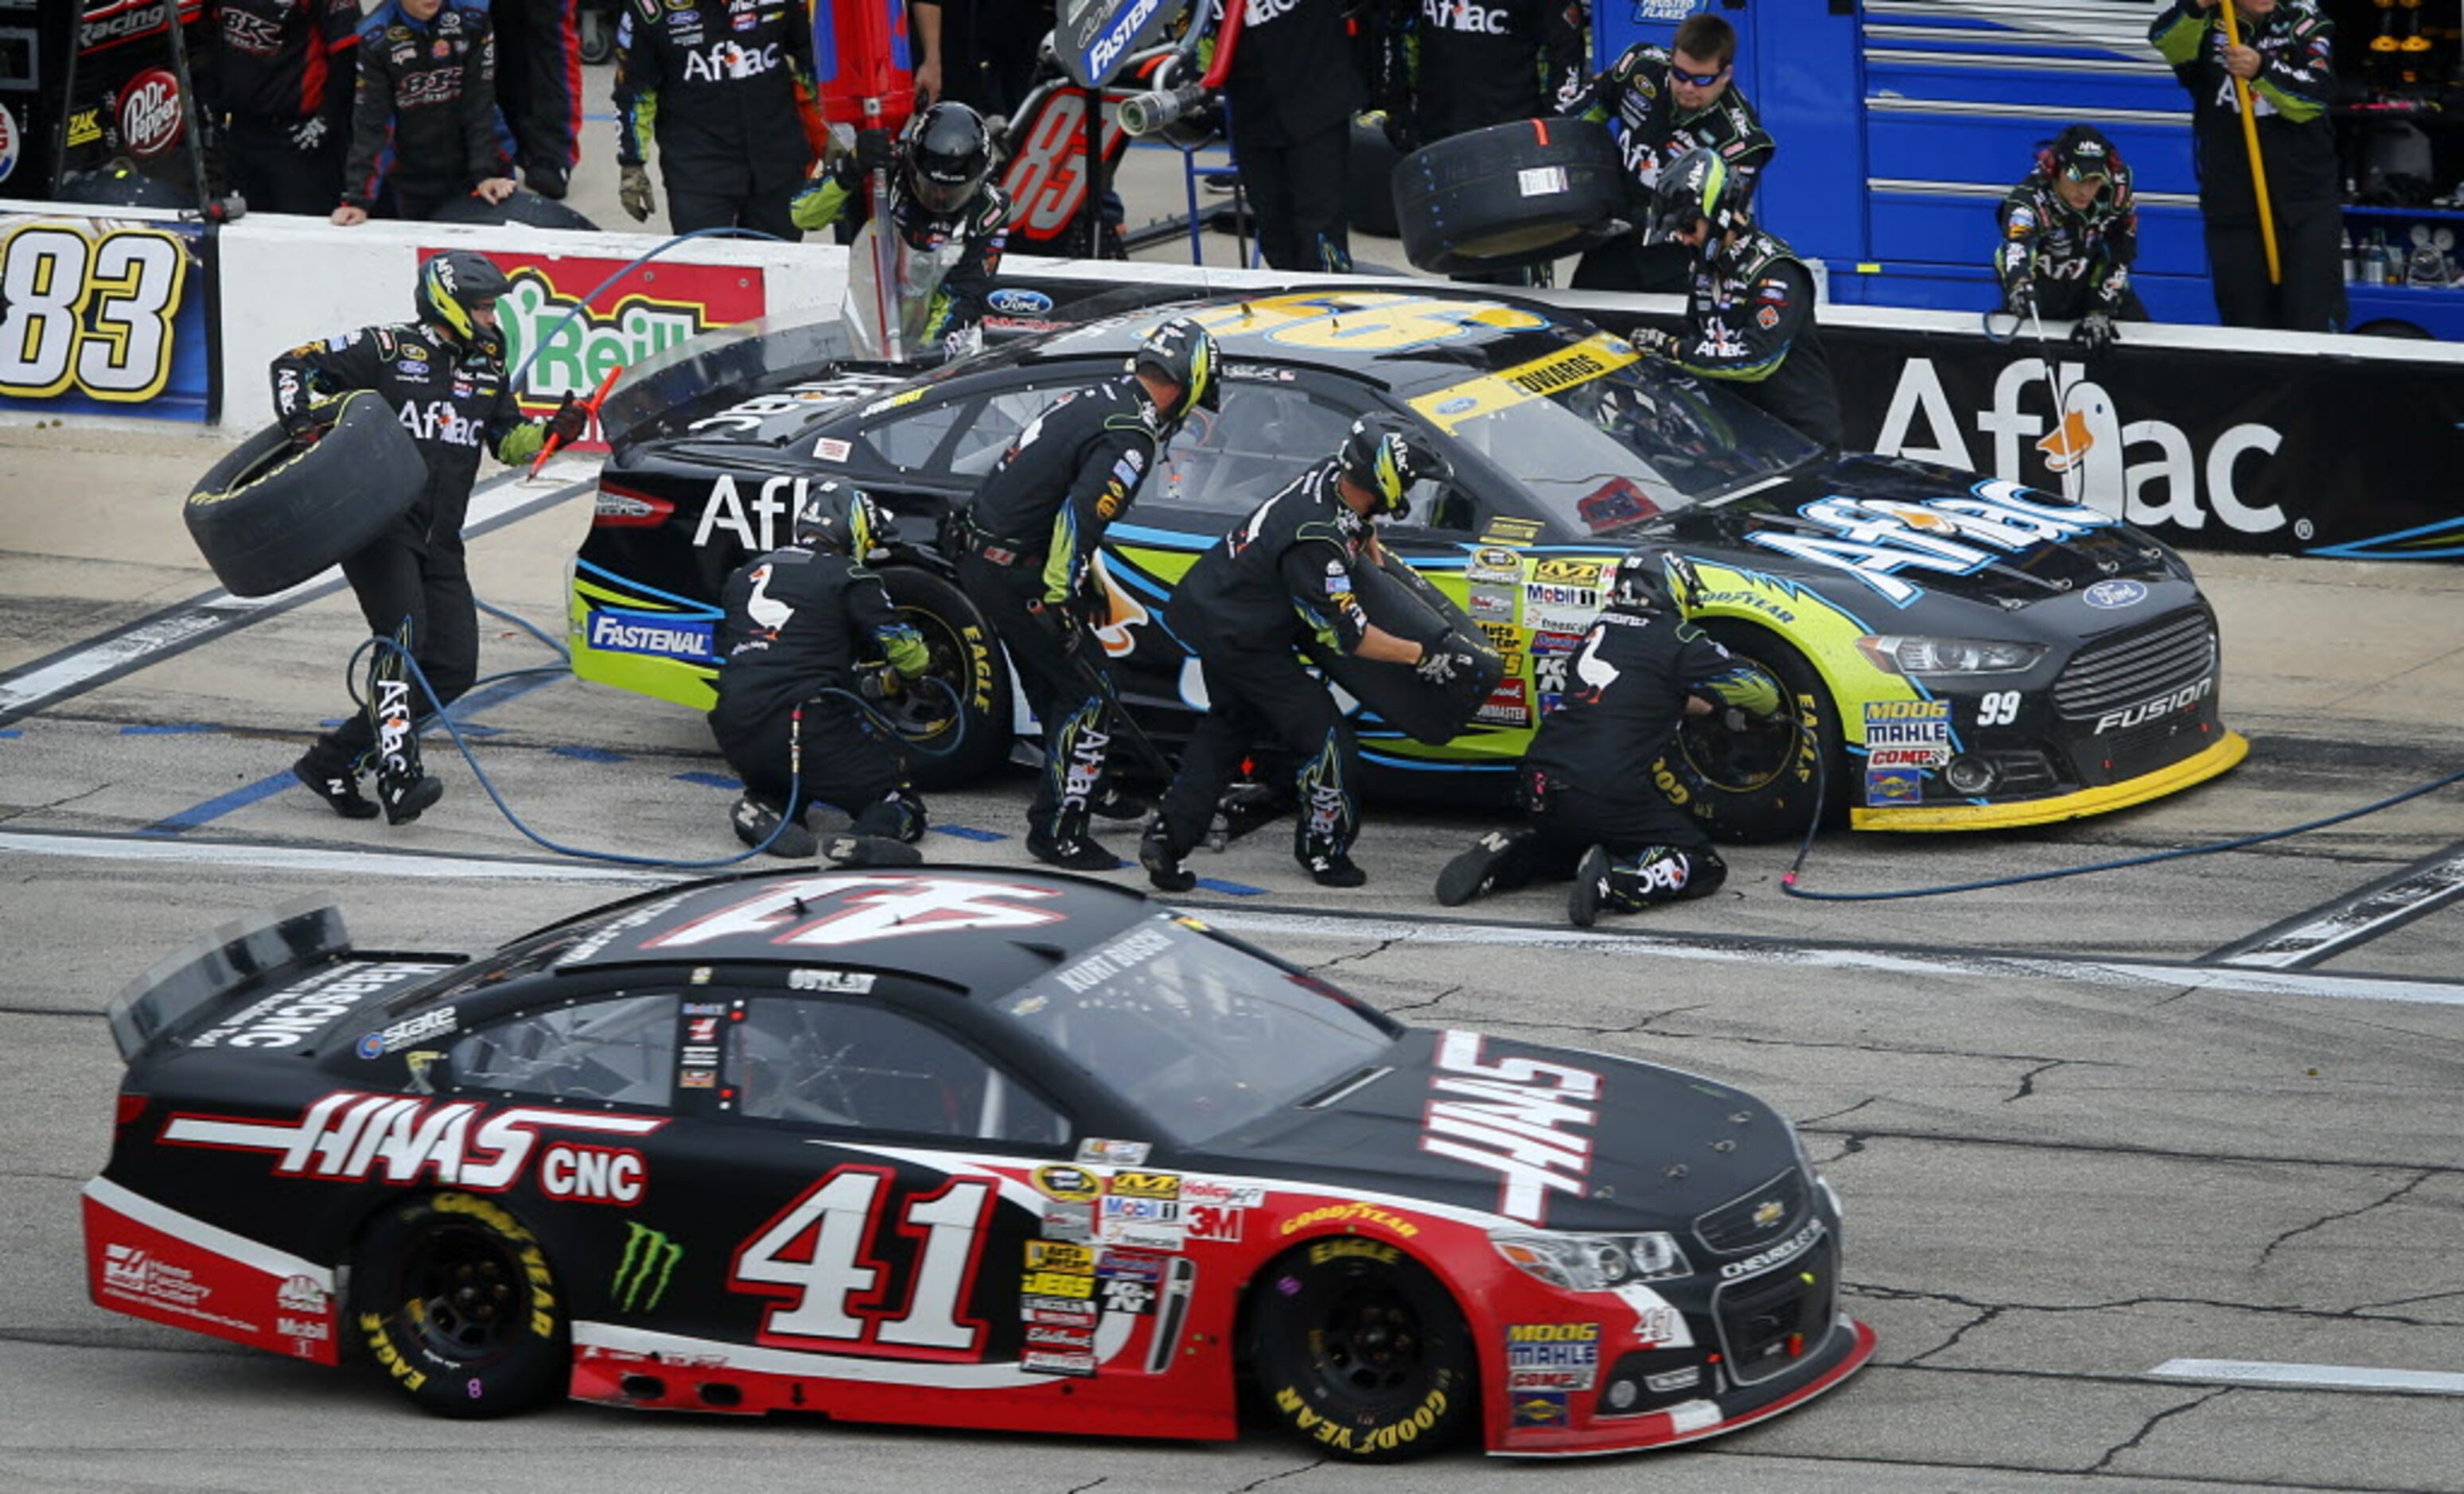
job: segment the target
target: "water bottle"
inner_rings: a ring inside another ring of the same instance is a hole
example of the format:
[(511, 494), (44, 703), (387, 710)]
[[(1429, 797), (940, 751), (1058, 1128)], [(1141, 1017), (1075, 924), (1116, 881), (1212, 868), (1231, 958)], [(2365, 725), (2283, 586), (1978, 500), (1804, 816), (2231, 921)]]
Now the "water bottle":
[(2362, 282), (2372, 287), (2385, 284), (2387, 265), (2387, 248), (2381, 231), (2374, 229), (2363, 253), (2363, 268)]
[(2349, 286), (2360, 279), (2360, 262), (2358, 251), (2350, 231), (2347, 228), (2341, 235), (2341, 256), (2343, 281)]

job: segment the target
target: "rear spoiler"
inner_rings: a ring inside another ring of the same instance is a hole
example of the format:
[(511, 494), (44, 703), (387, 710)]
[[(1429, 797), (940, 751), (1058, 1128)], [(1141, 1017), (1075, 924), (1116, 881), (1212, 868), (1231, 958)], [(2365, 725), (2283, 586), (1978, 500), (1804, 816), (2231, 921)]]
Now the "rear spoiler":
[(226, 925), (163, 959), (121, 990), (106, 1008), (113, 1035), (124, 1063), (129, 1063), (201, 1009), (243, 984), (283, 975), (349, 950), (349, 941), (339, 907), (304, 896)]

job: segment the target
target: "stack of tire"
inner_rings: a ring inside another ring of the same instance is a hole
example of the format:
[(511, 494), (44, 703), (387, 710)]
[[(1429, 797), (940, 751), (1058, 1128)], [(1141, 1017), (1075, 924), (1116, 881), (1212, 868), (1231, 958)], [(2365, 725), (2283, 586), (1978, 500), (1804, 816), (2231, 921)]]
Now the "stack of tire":
[(1580, 253), (1629, 230), (1626, 178), (1616, 141), (1605, 125), (1581, 120), (1537, 119), (1510, 122), (1455, 136), (1418, 150), (1393, 167), (1392, 195), (1400, 236), (1411, 264), (1426, 273), (1456, 275), (1504, 271)]

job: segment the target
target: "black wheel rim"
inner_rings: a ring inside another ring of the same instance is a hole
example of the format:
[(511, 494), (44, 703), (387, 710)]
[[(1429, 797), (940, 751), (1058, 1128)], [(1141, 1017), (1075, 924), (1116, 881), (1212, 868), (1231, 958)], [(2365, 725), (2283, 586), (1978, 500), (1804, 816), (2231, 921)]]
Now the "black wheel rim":
[[(1755, 793), (1777, 781), (1795, 760), (1800, 742), (1799, 725), (1793, 714), (1786, 709), (1790, 695), (1783, 683), (1781, 693), (1784, 710), (1778, 718), (1766, 722), (1749, 721), (1743, 730), (1729, 730), (1720, 714), (1686, 717), (1679, 730), (1679, 748), (1686, 761), (1708, 785), (1728, 793)], [(1779, 676), (1765, 668), (1776, 683)]]
[(529, 1326), (530, 1297), (526, 1267), (509, 1243), (493, 1233), (456, 1223), (435, 1226), (408, 1248), (403, 1269), (401, 1318), (416, 1347), (431, 1358), (468, 1368), (501, 1356)]
[(1310, 1337), (1316, 1375), (1332, 1399), (1361, 1413), (1419, 1400), (1431, 1351), (1420, 1311), (1408, 1296), (1381, 1284), (1359, 1283), (1343, 1291), (1329, 1303)]
[[(926, 676), (948, 688), (960, 712), (929, 720), (917, 689), (910, 689), (895, 699), (878, 703), (883, 714), (907, 739), (937, 750), (940, 739), (956, 730), (964, 714), (973, 681), (967, 650), (954, 626), (937, 613), (922, 607), (901, 606), (897, 610), (921, 635), (931, 663)], [(937, 696), (937, 692), (918, 681), (914, 683), (928, 695)]]

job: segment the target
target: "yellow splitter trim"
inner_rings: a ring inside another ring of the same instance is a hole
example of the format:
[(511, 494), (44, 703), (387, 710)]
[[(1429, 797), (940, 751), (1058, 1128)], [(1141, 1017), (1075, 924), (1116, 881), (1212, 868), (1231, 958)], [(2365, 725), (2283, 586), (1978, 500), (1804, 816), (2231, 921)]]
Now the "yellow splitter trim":
[(2170, 766), (2123, 782), (2053, 798), (1995, 805), (1851, 808), (1851, 829), (1911, 831), (1989, 829), (2044, 824), (2102, 813), (2155, 800), (2225, 773), (2245, 758), (2250, 745), (2239, 733), (2227, 732), (2222, 739), (2197, 755)]

